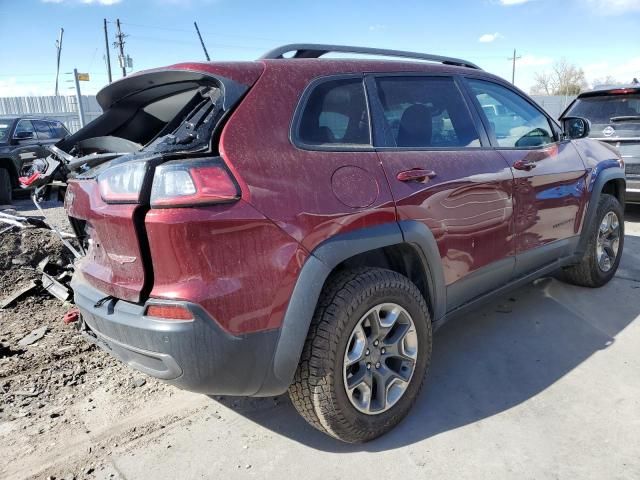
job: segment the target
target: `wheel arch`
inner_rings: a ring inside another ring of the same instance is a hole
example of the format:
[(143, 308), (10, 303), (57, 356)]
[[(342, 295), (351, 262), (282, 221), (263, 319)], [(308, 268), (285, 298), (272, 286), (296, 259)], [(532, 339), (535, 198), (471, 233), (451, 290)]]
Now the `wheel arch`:
[(412, 221), (401, 221), (365, 228), (332, 237), (322, 243), (312, 252), (302, 268), (295, 285), (283, 321), (279, 338), (274, 353), (271, 372), (256, 396), (267, 396), (281, 393), (287, 389), (295, 374), (316, 306), (323, 288), (331, 275), (345, 268), (366, 266), (388, 268), (409, 277), (418, 287), (425, 297), (433, 322), (444, 316), (446, 305), (446, 291), (439, 253), (434, 236), (423, 223)]
[(617, 160), (601, 162), (592, 172), (591, 179), (588, 185), (590, 196), (576, 256), (580, 259), (586, 250), (588, 242), (588, 236), (596, 219), (596, 215), (599, 201), (602, 194), (609, 194), (615, 196), (621, 204), (624, 211), (625, 203), (625, 196), (626, 186), (625, 173)]

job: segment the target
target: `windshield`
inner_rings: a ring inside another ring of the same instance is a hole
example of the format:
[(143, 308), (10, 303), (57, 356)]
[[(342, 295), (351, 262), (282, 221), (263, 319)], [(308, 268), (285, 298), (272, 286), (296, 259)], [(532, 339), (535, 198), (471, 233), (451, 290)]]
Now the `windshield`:
[[(608, 124), (612, 122), (630, 120), (635, 120), (640, 123), (640, 92), (639, 94), (613, 95), (606, 95), (578, 98), (565, 116), (574, 116), (586, 118), (596, 124)], [(639, 117), (635, 119), (632, 117)]]
[(9, 134), (11, 127), (11, 123), (7, 121), (0, 120), (0, 143), (7, 143), (9, 139)]

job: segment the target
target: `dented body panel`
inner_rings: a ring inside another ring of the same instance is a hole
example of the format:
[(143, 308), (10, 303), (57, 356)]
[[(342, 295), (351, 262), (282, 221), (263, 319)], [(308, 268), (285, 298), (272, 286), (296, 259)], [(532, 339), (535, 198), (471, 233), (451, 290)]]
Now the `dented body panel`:
[(140, 301), (146, 277), (139, 234), (136, 228), (136, 216), (142, 207), (138, 205), (119, 205), (107, 204), (101, 199), (96, 181), (91, 180), (69, 181), (65, 202), (67, 213), (73, 218), (86, 222), (86, 228), (90, 238), (86, 255), (76, 262), (76, 268), (96, 287), (108, 295), (128, 301), (135, 302)]

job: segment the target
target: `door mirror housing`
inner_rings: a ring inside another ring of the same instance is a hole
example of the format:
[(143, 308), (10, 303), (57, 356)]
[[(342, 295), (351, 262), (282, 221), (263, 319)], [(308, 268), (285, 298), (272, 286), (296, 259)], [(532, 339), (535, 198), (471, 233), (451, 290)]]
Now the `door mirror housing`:
[(565, 137), (569, 139), (579, 139), (587, 137), (589, 135), (591, 126), (589, 120), (579, 117), (566, 117), (562, 119), (563, 130)]
[(30, 131), (19, 131), (21, 132), (16, 132), (14, 135), (14, 139), (19, 141), (22, 140), (27, 140), (35, 138), (34, 136), (34, 132)]

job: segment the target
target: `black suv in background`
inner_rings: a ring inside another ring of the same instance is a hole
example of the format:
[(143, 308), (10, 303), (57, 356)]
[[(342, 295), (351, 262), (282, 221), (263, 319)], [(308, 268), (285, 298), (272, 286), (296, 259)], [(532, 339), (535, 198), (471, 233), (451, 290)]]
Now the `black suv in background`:
[(624, 161), (627, 179), (626, 198), (627, 202), (640, 203), (640, 84), (636, 81), (630, 85), (597, 87), (594, 90), (582, 93), (571, 103), (561, 117), (580, 117), (587, 118), (591, 123), (590, 137), (607, 143), (615, 147), (619, 150)]
[(18, 188), (18, 178), (29, 169), (34, 159), (46, 157), (49, 153), (46, 148), (47, 145), (52, 145), (69, 134), (62, 122), (55, 120), (43, 118), (19, 116), (0, 116), (0, 205), (11, 203), (13, 189)]

